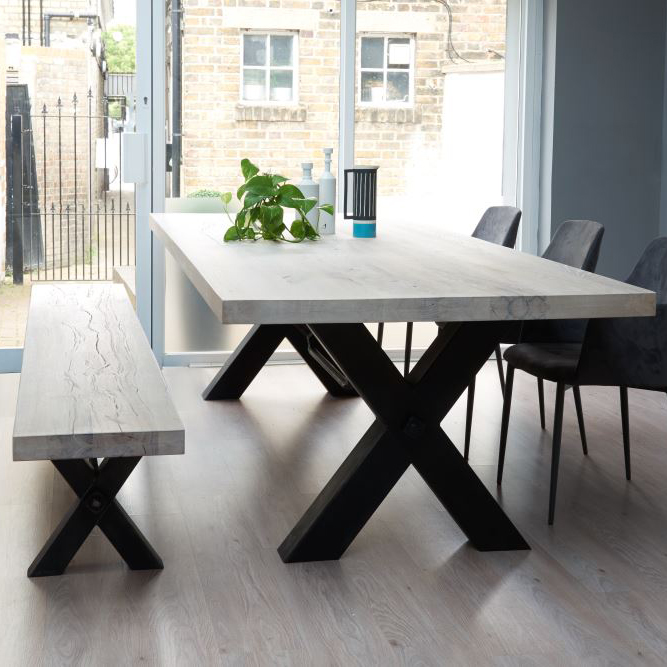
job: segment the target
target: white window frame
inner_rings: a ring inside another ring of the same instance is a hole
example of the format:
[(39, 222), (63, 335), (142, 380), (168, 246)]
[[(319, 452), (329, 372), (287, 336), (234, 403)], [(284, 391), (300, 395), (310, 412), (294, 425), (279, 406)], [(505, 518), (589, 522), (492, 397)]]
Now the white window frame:
[[(381, 33), (365, 32), (359, 34), (358, 42), (359, 64), (357, 75), (356, 95), (357, 103), (361, 107), (384, 108), (414, 108), (416, 64), (416, 35), (412, 33)], [(362, 101), (362, 95), (361, 84), (362, 72), (381, 72), (383, 76), (383, 87), (385, 98), (387, 89), (387, 73), (394, 72), (408, 72), (409, 78), (409, 98), (407, 102), (398, 100), (392, 101), (383, 100), (382, 102)], [(363, 38), (383, 38), (383, 68), (361, 68), (361, 54), (362, 42)], [(409, 40), (410, 61), (408, 69), (392, 69), (387, 65), (388, 41), (395, 38)]]
[(543, 169), (550, 166), (542, 164), (542, 97), (543, 89), (542, 72), (544, 56), (544, 0), (507, 0), (507, 36), (505, 82), (505, 115), (503, 181), (503, 193), (505, 203), (519, 207), (523, 212), (517, 246), (520, 250), (536, 255), (539, 251), (539, 236), (544, 226), (551, 223), (547, 220), (541, 220), (541, 210), (544, 206), (543, 197), (550, 194), (541, 192), (540, 183)]
[[(263, 30), (245, 29), (241, 31), (240, 48), (240, 81), (239, 100), (241, 104), (248, 106), (297, 106), (299, 101), (299, 32), (286, 30)], [(244, 66), (244, 43), (246, 35), (267, 36), (267, 47), (266, 64), (262, 66)], [(272, 36), (293, 36), (292, 66), (270, 66), (270, 41)], [(281, 71), (292, 71), (293, 75), (292, 99), (288, 101), (270, 100), (270, 74), (272, 70)], [(265, 72), (265, 100), (248, 100), (244, 98), (244, 69), (260, 70)]]

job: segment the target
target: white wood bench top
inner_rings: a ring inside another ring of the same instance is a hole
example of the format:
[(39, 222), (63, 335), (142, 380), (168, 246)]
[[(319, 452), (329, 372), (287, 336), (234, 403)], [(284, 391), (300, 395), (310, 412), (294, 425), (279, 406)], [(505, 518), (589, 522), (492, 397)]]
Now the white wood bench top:
[(136, 456), (184, 453), (184, 428), (168, 393), (166, 384), (122, 285), (33, 285), (25, 342), (13, 438), (13, 460), (48, 460)]
[(314, 242), (296, 244), (263, 242), (249, 243), (224, 243), (223, 235), (230, 222), (223, 214), (152, 214), (151, 227), (223, 324), (278, 324), (442, 321), (447, 322), (645, 316), (655, 315), (655, 294), (634, 286), (466, 236), (426, 230), (417, 226), (381, 225), (377, 239), (354, 239), (343, 230)]
[(132, 266), (115, 266), (113, 269), (113, 282), (117, 284), (122, 284), (125, 288), (128, 296), (133, 307), (136, 309), (136, 267)]

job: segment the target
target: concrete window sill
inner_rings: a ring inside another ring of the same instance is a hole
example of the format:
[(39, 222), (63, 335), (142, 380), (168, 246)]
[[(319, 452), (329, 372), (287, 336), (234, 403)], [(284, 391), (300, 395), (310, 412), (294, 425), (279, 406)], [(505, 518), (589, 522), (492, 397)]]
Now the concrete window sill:
[(237, 104), (235, 111), (235, 118), (236, 122), (253, 121), (290, 122), (305, 122), (307, 119), (307, 111), (305, 106), (297, 105), (284, 106), (264, 104)]
[(356, 122), (386, 123), (393, 123), (416, 124), (421, 123), (422, 119), (421, 109), (419, 107), (415, 108), (398, 107), (394, 108), (388, 107), (357, 107), (355, 111), (355, 118)]

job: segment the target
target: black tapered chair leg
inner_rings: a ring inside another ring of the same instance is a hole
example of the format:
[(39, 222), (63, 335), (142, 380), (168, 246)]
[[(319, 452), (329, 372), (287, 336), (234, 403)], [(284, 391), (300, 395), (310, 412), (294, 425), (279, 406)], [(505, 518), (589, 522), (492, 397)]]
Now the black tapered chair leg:
[(565, 385), (562, 383), (557, 383), (556, 398), (553, 433), (552, 453), (550, 483), (549, 500), (549, 508), (548, 521), (549, 525), (553, 525), (554, 519), (558, 476), (562, 431)]
[(384, 323), (378, 323), (377, 334), (377, 341), (380, 346), (382, 346), (383, 341), (384, 329)]
[(406, 326), (405, 354), (404, 357), (404, 376), (407, 377), (410, 371), (411, 359), (411, 352), (413, 329), (413, 322), (408, 322)]
[(588, 454), (587, 442), (585, 428), (583, 410), (579, 386), (572, 386), (575, 404), (583, 453), (586, 457)]
[(500, 344), (498, 344), (495, 349), (495, 355), (497, 364), (502, 395), (504, 396), (505, 390), (505, 378), (503, 368), (502, 352), (501, 349)]
[(628, 393), (627, 387), (620, 386), (620, 391), (621, 414), (622, 424), (624, 452), (625, 462), (626, 478), (629, 482), (631, 479), (630, 439), (629, 428), (629, 416)]
[(497, 477), (497, 484), (501, 486), (503, 473), (507, 438), (512, 396), (514, 372), (514, 368), (508, 364), (505, 386), (501, 427), (500, 442)]
[(474, 376), (468, 387), (467, 392), (467, 404), (466, 415), (465, 434), (464, 455), (464, 459), (468, 462), (469, 457), (471, 430), (473, 415), (476, 377), (475, 379)]
[(541, 429), (545, 430), (546, 426), (545, 413), (544, 390), (544, 383), (542, 378), (537, 378), (538, 392), (539, 408)]

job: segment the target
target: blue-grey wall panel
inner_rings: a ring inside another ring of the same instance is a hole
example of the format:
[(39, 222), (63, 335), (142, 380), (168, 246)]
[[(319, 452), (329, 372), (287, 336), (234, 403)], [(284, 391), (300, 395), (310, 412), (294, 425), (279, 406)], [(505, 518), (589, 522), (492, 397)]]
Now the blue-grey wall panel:
[(617, 0), (558, 0), (554, 105), (552, 188), (552, 234), (560, 221), (569, 218), (590, 218), (603, 223), (606, 228), (598, 270), (613, 277), (625, 278), (648, 242), (659, 233), (660, 219), (666, 8), (665, 0), (644, 0), (634, 3)]

